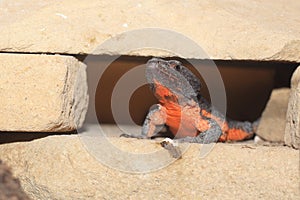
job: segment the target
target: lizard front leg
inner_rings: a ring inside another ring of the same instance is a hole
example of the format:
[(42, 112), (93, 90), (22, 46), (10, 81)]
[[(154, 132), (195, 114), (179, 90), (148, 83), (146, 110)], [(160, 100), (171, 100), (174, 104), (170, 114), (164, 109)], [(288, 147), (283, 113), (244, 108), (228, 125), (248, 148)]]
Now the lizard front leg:
[(155, 105), (151, 107), (149, 111), (143, 124), (142, 130), (142, 134), (141, 135), (137, 135), (123, 134), (120, 136), (123, 137), (134, 138), (143, 139), (155, 137), (159, 132), (165, 125), (167, 115), (166, 112), (165, 108), (159, 104), (155, 104)]

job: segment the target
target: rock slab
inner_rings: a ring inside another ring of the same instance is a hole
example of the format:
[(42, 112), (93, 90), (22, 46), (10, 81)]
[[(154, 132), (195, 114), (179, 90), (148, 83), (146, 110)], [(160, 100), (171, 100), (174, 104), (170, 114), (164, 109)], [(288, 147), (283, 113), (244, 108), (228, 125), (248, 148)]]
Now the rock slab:
[(265, 109), (262, 114), (262, 115), (257, 131), (257, 135), (266, 140), (272, 142), (276, 142), (283, 143), (284, 141), (285, 130), (286, 122), (287, 109), (289, 100), (290, 93), (290, 89), (288, 88), (282, 88), (280, 89), (275, 89), (273, 90), (269, 100)]
[[(201, 145), (193, 143), (183, 155), (183, 158), (159, 170), (149, 173), (125, 173), (104, 165), (98, 161), (87, 151), (87, 147), (82, 144), (78, 136), (74, 135), (62, 135), (60, 136), (50, 136), (28, 142), (20, 142), (0, 145), (0, 158), (12, 167), (15, 174), (20, 180), (25, 191), (32, 199), (143, 199), (232, 199), (236, 198), (243, 199), (297, 199), (299, 195), (299, 152), (293, 149), (282, 146), (273, 147), (257, 146), (250, 144), (243, 145), (237, 144), (216, 144), (207, 157), (201, 159), (199, 155)], [(153, 141), (112, 137), (108, 139), (117, 147), (126, 151), (131, 148), (133, 151), (137, 149), (146, 153), (158, 150), (164, 151), (160, 145)], [(119, 158), (121, 156), (110, 152), (106, 156)]]
[[(204, 0), (176, 1), (170, 4), (169, 0), (140, 2), (125, 0), (121, 2), (117, 0), (106, 1), (92, 0), (87, 2), (79, 0), (57, 2), (56, 0), (34, 0), (30, 1), (24, 0), (13, 1), (9, 0), (1, 0), (0, 5), (0, 51), (13, 52), (48, 52), (66, 54), (92, 54), (165, 56), (169, 56), (181, 52), (178, 56), (184, 58), (208, 58), (226, 60), (271, 60), (300, 62), (299, 49), (300, 45), (300, 24), (299, 19), (300, 1), (290, 0), (278, 0), (252, 1), (242, 0), (236, 1), (218, 0), (214, 1)], [(187, 45), (182, 45), (183, 41), (178, 42), (175, 34), (169, 34), (165, 37), (156, 39), (160, 43), (166, 43), (168, 47), (172, 47), (171, 52), (165, 51), (134, 51), (134, 45), (148, 40), (150, 32), (145, 29), (151, 27), (155, 27), (159, 30), (170, 30), (191, 39), (205, 51), (208, 56), (200, 55), (189, 47), (185, 52), (180, 51)], [(124, 37), (131, 34), (116, 35), (132, 30), (141, 29), (146, 30), (135, 37), (128, 43), (122, 43)], [(109, 45), (96, 52), (93, 51), (105, 41), (112, 38), (118, 41), (115, 45)]]
[(291, 90), (287, 113), (287, 121), (285, 131), (285, 135), (284, 140), (286, 145), (291, 146), (299, 150), (300, 146), (300, 67), (298, 67), (294, 73), (292, 77), (291, 84)]
[(0, 131), (53, 132), (68, 131), (74, 130), (82, 125), (87, 110), (88, 98), (87, 90), (86, 69), (85, 65), (71, 56), (47, 55), (19, 54), (13, 54), (1, 53), (0, 59)]

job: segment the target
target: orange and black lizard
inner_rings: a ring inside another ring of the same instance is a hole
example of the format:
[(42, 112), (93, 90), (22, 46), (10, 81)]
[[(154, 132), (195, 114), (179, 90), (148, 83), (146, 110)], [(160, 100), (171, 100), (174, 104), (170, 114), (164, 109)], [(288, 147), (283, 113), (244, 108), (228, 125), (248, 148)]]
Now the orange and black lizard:
[(163, 126), (167, 126), (175, 138), (177, 142), (206, 143), (232, 141), (239, 141), (249, 139), (254, 136), (254, 125), (248, 121), (244, 122), (235, 121), (227, 119), (210, 105), (200, 93), (201, 84), (199, 79), (188, 69), (182, 65), (180, 61), (172, 60), (167, 61), (157, 58), (153, 58), (146, 63), (146, 77), (151, 89), (160, 103), (151, 108), (144, 122), (141, 135), (132, 135), (124, 134), (121, 136), (144, 139), (145, 138), (152, 138), (156, 136)]

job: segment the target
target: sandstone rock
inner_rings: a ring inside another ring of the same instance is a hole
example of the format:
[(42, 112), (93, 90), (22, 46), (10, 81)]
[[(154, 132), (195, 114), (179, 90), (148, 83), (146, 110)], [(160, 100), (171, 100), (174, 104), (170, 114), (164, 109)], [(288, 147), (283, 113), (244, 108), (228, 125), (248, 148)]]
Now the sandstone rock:
[(285, 136), (284, 140), (286, 145), (299, 149), (300, 145), (300, 67), (298, 67), (296, 71), (294, 73), (291, 82), (291, 91), (287, 114), (287, 122), (285, 132)]
[[(194, 144), (183, 154), (183, 158), (174, 162), (170, 165), (159, 170), (149, 173), (128, 173), (119, 171), (96, 160), (93, 154), (89, 154), (91, 146), (83, 145), (77, 135), (60, 136), (50, 136), (28, 142), (4, 144), (0, 145), (0, 157), (11, 166), (23, 185), (25, 191), (34, 199), (146, 199), (150, 198), (167, 199), (231, 199), (235, 197), (243, 199), (255, 199), (259, 198), (266, 199), (295, 199), (299, 194), (298, 184), (299, 180), (298, 166), (299, 162), (299, 154), (296, 150), (282, 146), (270, 148), (262, 146), (217, 143), (207, 157), (200, 159), (199, 154), (201, 145)], [(159, 150), (166, 151), (155, 142), (148, 140), (141, 140), (113, 137), (108, 137), (112, 144), (124, 151), (141, 152), (147, 153)], [(117, 160), (122, 156), (113, 152), (98, 152), (110, 158)], [(128, 161), (128, 166), (135, 161)], [(141, 162), (139, 166), (145, 164)]]
[(9, 168), (0, 160), (0, 199), (3, 200), (12, 200), (16, 199), (21, 200), (29, 200), (28, 196), (26, 195), (21, 187), (20, 183), (18, 179), (14, 178)]
[(263, 113), (258, 127), (257, 134), (259, 136), (267, 141), (284, 143), (284, 135), (286, 123), (286, 117), (288, 102), (289, 102), (290, 90), (289, 88), (282, 88), (280, 89), (275, 89), (273, 90), (267, 105)]
[(171, 30), (188, 37), (203, 48), (207, 55), (199, 55), (199, 51), (194, 51), (175, 35), (168, 33), (167, 37), (157, 38), (159, 42), (163, 41), (171, 50), (171, 54), (180, 54), (179, 56), (185, 58), (204, 58), (208, 56), (214, 59), (229, 60), (234, 59), (300, 61), (299, 53), (300, 33), (299, 15), (300, 1), (284, 0), (275, 1), (269, 0), (252, 2), (241, 0), (237, 2), (220, 0), (216, 1), (200, 1), (194, 0), (186, 2), (180, 1), (172, 2), (172, 6), (167, 0), (156, 2), (138, 2), (126, 0), (121, 2), (116, 0), (106, 1), (91, 0), (87, 3), (79, 0), (58, 2), (54, 0), (45, 1), (41, 0), (28, 1), (24, 0), (15, 1), (3, 0), (0, 3), (0, 51), (33, 52), (46, 52), (76, 54), (83, 53), (83, 54), (92, 53), (118, 55), (122, 54), (135, 55), (170, 56), (170, 51), (153, 51), (149, 50), (139, 51), (132, 49), (134, 45), (145, 43), (151, 39), (149, 30), (137, 34), (127, 43), (122, 43), (126, 37), (122, 36), (114, 38), (116, 42), (115, 45), (105, 45), (96, 52), (93, 52), (97, 46), (116, 35), (127, 31), (152, 27)]
[(83, 123), (87, 108), (87, 102), (88, 98), (85, 65), (74, 58), (70, 56), (48, 55), (12, 54), (0, 54), (0, 131), (22, 131), (41, 132), (64, 131), (70, 131), (80, 127)]

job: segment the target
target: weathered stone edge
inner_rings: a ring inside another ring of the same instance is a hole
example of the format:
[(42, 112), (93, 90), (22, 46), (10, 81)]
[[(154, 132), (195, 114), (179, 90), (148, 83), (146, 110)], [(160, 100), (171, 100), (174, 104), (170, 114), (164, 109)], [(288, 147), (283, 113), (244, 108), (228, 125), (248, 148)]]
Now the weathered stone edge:
[(58, 132), (73, 131), (81, 127), (84, 121), (88, 106), (88, 93), (87, 82), (86, 65), (78, 60), (74, 57), (69, 55), (62, 55), (32, 54), (22, 54), (4, 53), (0, 53), (0, 55), (7, 55), (12, 57), (15, 56), (34, 56), (31, 58), (35, 60), (35, 56), (44, 56), (43, 59), (45, 60), (50, 59), (61, 59), (66, 68), (65, 81), (64, 87), (61, 95), (65, 94), (63, 99), (62, 97), (61, 111), (67, 111), (62, 113), (53, 121), (49, 121), (48, 124), (44, 124), (40, 127), (36, 127), (30, 126), (28, 128), (24, 127), (15, 128), (9, 127), (0, 130), (0, 131), (27, 132)]
[(294, 73), (291, 82), (291, 90), (289, 102), (287, 111), (286, 124), (285, 132), (285, 136), (284, 140), (286, 145), (291, 146), (297, 149), (299, 149), (300, 145), (300, 66), (299, 66)]
[[(187, 55), (176, 55), (171, 53), (167, 51), (157, 50), (140, 49), (137, 51), (132, 51), (128, 52), (123, 50), (110, 48), (94, 49), (90, 48), (85, 50), (75, 51), (73, 49), (69, 49), (65, 51), (58, 50), (54, 49), (47, 51), (41, 50), (37, 51), (36, 49), (25, 49), (21, 48), (21, 49), (13, 47), (8, 49), (0, 48), (0, 52), (5, 53), (13, 53), (15, 52), (22, 53), (26, 52), (34, 54), (41, 54), (45, 53), (46, 54), (50, 53), (51, 54), (74, 55), (74, 54), (79, 55), (100, 55), (119, 56), (123, 55), (132, 56), (144, 56), (167, 57), (171, 57), (178, 56), (182, 58), (189, 59), (205, 59), (224, 60), (228, 60), (228, 61), (232, 60), (267, 61), (272, 61), (289, 62), (300, 63), (300, 40), (292, 40), (284, 45), (280, 51), (268, 57), (257, 57), (253, 58), (249, 57), (229, 56), (199, 55), (196, 53), (193, 55), (185, 54)], [(102, 44), (100, 42), (99, 46)]]

